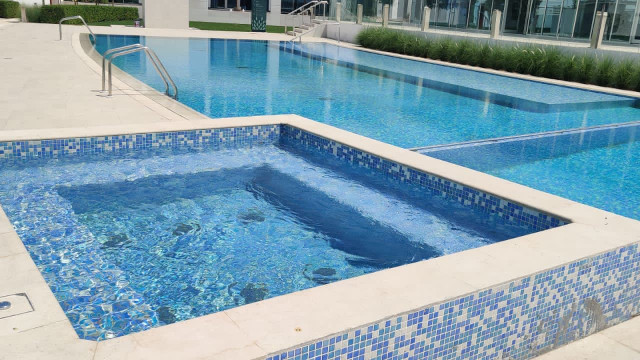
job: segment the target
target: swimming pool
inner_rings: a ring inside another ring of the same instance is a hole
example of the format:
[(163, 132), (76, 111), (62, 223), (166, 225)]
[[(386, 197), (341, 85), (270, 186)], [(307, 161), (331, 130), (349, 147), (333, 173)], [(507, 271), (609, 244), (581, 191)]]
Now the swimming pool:
[[(180, 89), (179, 101), (210, 117), (226, 117), (293, 113), (405, 148), (597, 125), (640, 119), (640, 109), (632, 106), (634, 99), (517, 79), (363, 52), (327, 44), (305, 44), (292, 50), (279, 42), (99, 35), (97, 50), (102, 53), (108, 49), (135, 43), (147, 44), (157, 52)], [(143, 82), (163, 91), (163, 85), (154, 70), (140, 54), (132, 54), (115, 59), (115, 64)]]
[(423, 154), (468, 167), (557, 195), (635, 219), (640, 220), (640, 168), (638, 164), (640, 160), (640, 124), (632, 123), (623, 125), (584, 130), (576, 130), (561, 134), (554, 134), (459, 145), (453, 145), (421, 150)]
[(0, 143), (0, 158), (4, 158), (0, 175), (5, 179), (0, 186), (0, 203), (81, 339), (106, 339), (187, 319), (359, 275), (474, 248), (565, 224), (564, 220), (431, 175), (426, 174), (285, 125), (271, 125), (240, 128), (8, 143)]

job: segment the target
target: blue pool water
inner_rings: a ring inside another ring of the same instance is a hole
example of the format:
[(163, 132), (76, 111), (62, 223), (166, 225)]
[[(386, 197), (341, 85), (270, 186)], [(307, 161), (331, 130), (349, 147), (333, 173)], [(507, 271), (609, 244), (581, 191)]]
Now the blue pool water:
[[(629, 98), (614, 96), (434, 65), (340, 48), (329, 44), (304, 44), (293, 53), (276, 42), (99, 35), (97, 45), (98, 52), (117, 47), (140, 42), (154, 48), (181, 90), (179, 101), (210, 117), (225, 117), (293, 113), (402, 147), (413, 147), (613, 123), (623, 121), (640, 120), (640, 109), (630, 106)], [(164, 90), (164, 86), (152, 67), (139, 53), (117, 58), (115, 64), (158, 90)], [(314, 56), (301, 55), (301, 49)]]
[(640, 220), (640, 147), (640, 124), (630, 124), (621, 126), (583, 131), (574, 131), (566, 134), (538, 136), (522, 139), (444, 147), (423, 151), (427, 155), (468, 167), (554, 194), (635, 219)]
[(0, 169), (0, 202), (81, 339), (105, 339), (179, 321), (342, 279), (471, 248), (530, 233), (527, 229), (505, 223), (495, 216), (433, 196), (424, 190), (340, 161), (285, 141), (276, 144), (235, 149), (182, 149), (144, 150), (44, 160), (35, 159), (4, 164)]

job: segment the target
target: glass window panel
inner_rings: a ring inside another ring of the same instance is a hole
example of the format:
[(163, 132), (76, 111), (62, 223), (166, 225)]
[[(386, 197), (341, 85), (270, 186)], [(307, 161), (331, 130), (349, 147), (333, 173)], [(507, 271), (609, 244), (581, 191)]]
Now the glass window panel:
[(533, 0), (532, 4), (531, 17), (529, 25), (529, 29), (528, 34), (541, 34), (543, 29), (544, 16), (545, 14), (546, 0)]
[(630, 34), (632, 29), (634, 18), (636, 13), (637, 5), (636, 0), (620, 0), (617, 6), (616, 13), (609, 16), (612, 16), (612, 26), (608, 35), (609, 40), (629, 41)]
[(525, 28), (528, 0), (507, 0), (507, 6), (506, 13), (504, 17), (504, 33), (516, 33), (523, 34), (525, 29)]
[(294, 10), (294, 0), (281, 0), (281, 13), (286, 14), (287, 14)]
[(450, 3), (451, 5), (449, 13), (449, 26), (452, 27), (462, 28), (466, 27), (467, 23), (467, 18), (469, 6), (469, 0), (452, 0)]
[[(639, 23), (636, 27), (635, 35), (631, 41), (632, 43), (636, 43), (640, 42), (640, 25)], [(636, 21), (640, 23), (640, 15), (637, 16)]]
[(597, 0), (582, 0), (579, 4), (578, 13), (575, 26), (574, 33), (574, 38), (589, 38), (592, 26), (593, 19), (595, 15), (595, 11), (596, 5)]
[(469, 20), (468, 27), (474, 29), (479, 29), (488, 30), (490, 26), (491, 18), (491, 12), (492, 0), (471, 0), (471, 5), (469, 15)]
[(545, 12), (544, 20), (542, 30), (542, 34), (556, 36), (557, 31), (559, 22), (562, 5), (562, 0), (548, 0)]
[(558, 36), (567, 37), (571, 37), (573, 30), (573, 26), (576, 14), (577, 8), (578, 0), (564, 0), (562, 12), (560, 18), (560, 24), (558, 30)]
[[(449, 27), (449, 0), (438, 0), (436, 4), (435, 11), (435, 18), (434, 22), (436, 26), (445, 27)], [(432, 12), (434, 12), (434, 8), (432, 8)]]

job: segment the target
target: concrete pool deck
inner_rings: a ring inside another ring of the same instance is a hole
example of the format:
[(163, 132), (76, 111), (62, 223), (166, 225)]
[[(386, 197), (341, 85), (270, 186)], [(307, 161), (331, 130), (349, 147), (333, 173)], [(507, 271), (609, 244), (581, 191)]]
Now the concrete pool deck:
[[(0, 141), (73, 137), (277, 123), (286, 123), (433, 173), (446, 174), (447, 178), (509, 198), (516, 192), (518, 202), (570, 219), (573, 224), (504, 242), (320, 287), (102, 342), (80, 340), (5, 215), (0, 212), (0, 296), (27, 293), (33, 310), (16, 316), (0, 318), (0, 359), (133, 359), (162, 358), (252, 359), (399, 313), (479, 290), (611, 249), (640, 241), (640, 223), (454, 165), (449, 164), (305, 119), (290, 115), (213, 120), (180, 107), (168, 108), (124, 86), (110, 99), (98, 93), (100, 79), (95, 67), (73, 46), (74, 34), (83, 30), (79, 27), (64, 26), (64, 41), (57, 41), (57, 25), (2, 23), (0, 27), (0, 40), (4, 47), (0, 56)], [(603, 353), (638, 358), (639, 321), (635, 319), (544, 355), (549, 359), (593, 358)], [(187, 31), (180, 36), (215, 37), (281, 40), (283, 35)], [(146, 34), (164, 36), (174, 31), (112, 28), (93, 29), (97, 32)], [(438, 288), (436, 292), (413, 286), (417, 281)], [(331, 315), (322, 311), (327, 303), (335, 304)], [(344, 297), (338, 302), (333, 296), (337, 290)]]

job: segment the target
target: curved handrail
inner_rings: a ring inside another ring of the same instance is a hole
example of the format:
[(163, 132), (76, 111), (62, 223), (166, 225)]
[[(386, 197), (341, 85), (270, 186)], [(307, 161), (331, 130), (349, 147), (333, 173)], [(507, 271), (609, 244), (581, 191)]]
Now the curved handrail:
[[(178, 89), (175, 83), (162, 63), (155, 52), (152, 49), (148, 48), (147, 49), (146, 53), (152, 57), (152, 62), (158, 66), (164, 73), (166, 77), (165, 81), (169, 80), (168, 81), (172, 86), (174, 90), (174, 93), (173, 98), (177, 100), (178, 96)], [(167, 91), (167, 95), (169, 95), (168, 93)]]
[[(149, 58), (154, 67), (162, 79), (165, 85), (165, 94), (177, 100), (178, 96), (178, 89), (175, 83), (153, 50), (145, 46), (138, 44), (134, 44), (139, 46), (130, 45), (122, 48), (113, 49), (107, 54), (103, 56), (103, 60), (107, 55), (112, 55), (108, 60), (108, 92), (109, 96), (112, 96), (112, 65), (115, 58), (137, 52), (144, 52)], [(174, 89), (174, 95), (171, 96), (169, 90), (169, 82)]]
[(143, 45), (138, 43), (134, 44), (116, 48), (110, 49), (104, 52), (102, 58), (102, 91), (105, 91), (105, 83), (106, 75), (105, 77), (106, 68), (105, 63), (107, 59), (108, 56), (116, 52), (122, 51), (135, 48), (142, 47), (143, 47)]
[(65, 21), (78, 19), (82, 21), (86, 28), (89, 30), (90, 34), (93, 38), (94, 43), (96, 43), (96, 37), (82, 16), (78, 15), (77, 16), (73, 16), (62, 18), (59, 22), (59, 40), (62, 40), (62, 23)]

